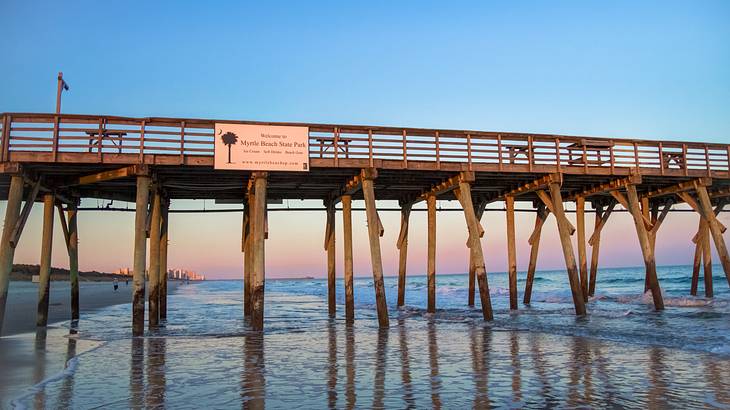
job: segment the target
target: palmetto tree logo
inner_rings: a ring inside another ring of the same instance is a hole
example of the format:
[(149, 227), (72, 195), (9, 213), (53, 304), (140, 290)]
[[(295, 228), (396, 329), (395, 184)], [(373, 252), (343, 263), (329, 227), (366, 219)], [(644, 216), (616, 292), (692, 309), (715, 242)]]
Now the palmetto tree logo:
[[(231, 149), (234, 144), (238, 141), (238, 137), (235, 133), (231, 132), (225, 132), (221, 137), (222, 143), (228, 147), (228, 162), (226, 163), (232, 163), (231, 160)], [(219, 134), (222, 133), (222, 129)]]

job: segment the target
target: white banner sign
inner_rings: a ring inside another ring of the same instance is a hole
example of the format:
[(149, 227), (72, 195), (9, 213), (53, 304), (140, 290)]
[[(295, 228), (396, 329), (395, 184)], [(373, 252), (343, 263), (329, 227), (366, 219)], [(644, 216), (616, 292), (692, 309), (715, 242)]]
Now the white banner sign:
[(215, 150), (214, 169), (271, 171), (309, 171), (309, 152), (308, 139), (309, 131), (307, 127), (258, 125), (217, 123), (215, 127)]

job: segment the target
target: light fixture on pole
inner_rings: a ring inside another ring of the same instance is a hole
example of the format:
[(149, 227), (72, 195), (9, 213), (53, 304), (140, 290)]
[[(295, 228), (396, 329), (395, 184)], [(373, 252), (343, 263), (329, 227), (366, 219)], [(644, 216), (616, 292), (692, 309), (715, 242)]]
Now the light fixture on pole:
[(69, 86), (68, 85), (63, 78), (63, 73), (59, 71), (58, 76), (57, 90), (56, 107), (56, 114), (60, 114), (61, 102), (61, 95), (63, 90), (67, 91), (69, 90)]

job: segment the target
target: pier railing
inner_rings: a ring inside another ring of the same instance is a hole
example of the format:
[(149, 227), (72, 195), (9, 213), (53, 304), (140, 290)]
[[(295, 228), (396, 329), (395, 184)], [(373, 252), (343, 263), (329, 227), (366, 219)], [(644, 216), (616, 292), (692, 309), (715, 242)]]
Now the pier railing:
[(726, 173), (730, 177), (730, 144), (566, 136), (560, 135), (361, 126), (290, 123), (273, 123), (162, 118), (136, 118), (86, 115), (19, 113), (6, 113), (1, 115), (1, 161), (11, 161), (15, 152), (37, 153), (38, 162), (64, 162), (63, 153), (84, 153), (93, 159), (95, 154), (102, 163), (102, 157), (115, 154), (138, 155), (141, 163), (146, 155), (180, 156), (181, 161), (187, 156), (210, 157), (214, 155), (214, 128), (216, 122), (254, 124), (309, 126), (310, 159), (331, 159), (335, 166), (347, 166), (347, 159), (367, 160), (372, 165), (375, 160), (401, 161), (404, 168), (409, 168), (408, 163), (431, 162), (437, 170), (444, 163), (490, 164), (500, 171), (515, 168), (530, 171), (534, 168), (601, 168), (612, 173), (615, 168), (637, 168), (652, 169), (655, 174), (689, 175), (704, 171), (709, 175)]

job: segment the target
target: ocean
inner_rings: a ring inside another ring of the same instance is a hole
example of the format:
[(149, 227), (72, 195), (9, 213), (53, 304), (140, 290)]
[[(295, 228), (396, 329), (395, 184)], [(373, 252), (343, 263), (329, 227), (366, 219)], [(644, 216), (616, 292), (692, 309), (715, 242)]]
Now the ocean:
[[(3, 368), (18, 387), (0, 401), (3, 406), (21, 408), (241, 408), (552, 408), (730, 408), (730, 289), (720, 266), (714, 267), (715, 298), (689, 297), (691, 266), (666, 266), (657, 268), (667, 310), (655, 313), (650, 295), (643, 295), (644, 268), (600, 269), (595, 295), (588, 303), (589, 316), (576, 318), (565, 270), (537, 272), (531, 305), (510, 313), (506, 273), (488, 274), (496, 320), (484, 323), (479, 307), (467, 308), (467, 275), (437, 275), (437, 313), (426, 314), (426, 276), (408, 276), (405, 308), (396, 308), (397, 278), (385, 278), (391, 326), (386, 331), (377, 327), (372, 280), (368, 277), (355, 278), (356, 323), (351, 327), (344, 324), (344, 287), (338, 277), (336, 320), (327, 318), (326, 279), (266, 281), (265, 328), (263, 335), (247, 331), (242, 318), (242, 281), (209, 281), (180, 286), (170, 297), (167, 325), (140, 338), (131, 338), (131, 304), (117, 305), (85, 313), (75, 329), (67, 322), (56, 324), (46, 331), (3, 338), (4, 348), (17, 350), (18, 364), (4, 363)], [(518, 289), (521, 303), (525, 272), (519, 273)], [(699, 295), (703, 293), (703, 281), (700, 277)]]

